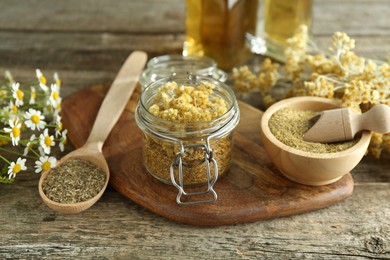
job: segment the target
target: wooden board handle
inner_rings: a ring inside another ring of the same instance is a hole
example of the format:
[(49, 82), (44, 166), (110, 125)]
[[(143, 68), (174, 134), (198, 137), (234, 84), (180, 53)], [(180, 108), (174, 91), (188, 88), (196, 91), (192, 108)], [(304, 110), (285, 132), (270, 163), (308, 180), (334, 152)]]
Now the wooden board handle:
[(146, 52), (136, 51), (131, 53), (121, 68), (109, 90), (100, 108), (86, 144), (97, 143), (100, 149), (114, 126), (118, 120), (130, 98), (135, 88), (139, 76), (142, 71), (147, 60), (147, 56)]

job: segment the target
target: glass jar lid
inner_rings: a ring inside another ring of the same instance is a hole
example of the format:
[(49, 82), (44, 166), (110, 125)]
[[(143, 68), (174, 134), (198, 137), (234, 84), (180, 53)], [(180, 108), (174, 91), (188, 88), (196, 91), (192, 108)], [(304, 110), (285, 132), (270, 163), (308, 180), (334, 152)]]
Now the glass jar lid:
[[(206, 77), (201, 75), (194, 75), (190, 74), (185, 76), (177, 76), (167, 77), (157, 80), (149, 85), (143, 92), (140, 98), (138, 111), (143, 125), (151, 131), (163, 133), (165, 136), (177, 138), (191, 138), (194, 136), (200, 136), (207, 137), (211, 135), (214, 136), (218, 136), (223, 135), (235, 128), (239, 120), (239, 109), (235, 95), (232, 89), (227, 85), (210, 77)], [(195, 86), (206, 83), (210, 83), (216, 86), (212, 95), (210, 96), (222, 98), (226, 103), (228, 108), (226, 113), (210, 121), (201, 122), (183, 123), (168, 121), (158, 117), (149, 112), (149, 109), (160, 87), (169, 82), (175, 82), (180, 85)]]
[(143, 88), (145, 88), (151, 83), (159, 79), (172, 76), (186, 76), (190, 74), (194, 74), (212, 77), (218, 81), (225, 82), (227, 78), (227, 74), (223, 71), (217, 68), (217, 63), (213, 59), (206, 57), (189, 56), (173, 55), (166, 55), (153, 58), (147, 63), (147, 68), (143, 72), (140, 77), (139, 81)]

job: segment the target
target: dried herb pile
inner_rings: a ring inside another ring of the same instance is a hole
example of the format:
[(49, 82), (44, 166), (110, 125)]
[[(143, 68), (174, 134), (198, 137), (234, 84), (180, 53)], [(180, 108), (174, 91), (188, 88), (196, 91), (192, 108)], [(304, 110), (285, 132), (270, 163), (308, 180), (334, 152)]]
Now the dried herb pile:
[(100, 167), (88, 161), (79, 159), (73, 159), (68, 161), (67, 161), (52, 169), (50, 173), (43, 183), (42, 187), (44, 192), (48, 198), (56, 202), (67, 204), (81, 202), (90, 199), (99, 193), (103, 187), (105, 182), (105, 173)]

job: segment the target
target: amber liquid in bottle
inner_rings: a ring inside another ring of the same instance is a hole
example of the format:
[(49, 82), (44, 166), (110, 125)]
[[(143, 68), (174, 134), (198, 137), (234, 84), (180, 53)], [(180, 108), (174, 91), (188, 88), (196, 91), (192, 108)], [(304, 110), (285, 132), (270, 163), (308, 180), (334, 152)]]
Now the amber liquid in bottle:
[(248, 59), (251, 54), (245, 43), (245, 36), (247, 32), (253, 34), (256, 30), (257, 14), (259, 5), (258, 0), (186, 0), (187, 15), (186, 20), (186, 39), (183, 52), (184, 55), (207, 56), (215, 60), (220, 68), (225, 69), (230, 69)]
[(264, 0), (264, 35), (267, 42), (267, 46), (268, 52), (281, 52), (280, 55), (283, 55), (283, 50), (286, 45), (286, 42), (288, 38), (292, 37), (300, 25), (306, 25), (310, 31), (312, 20), (312, 0)]

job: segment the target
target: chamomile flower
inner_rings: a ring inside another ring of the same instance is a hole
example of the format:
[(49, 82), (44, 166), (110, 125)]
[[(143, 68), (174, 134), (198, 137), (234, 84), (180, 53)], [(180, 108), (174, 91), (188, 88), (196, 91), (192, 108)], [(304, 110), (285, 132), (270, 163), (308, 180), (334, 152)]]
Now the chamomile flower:
[(9, 179), (14, 178), (15, 178), (16, 174), (23, 170), (23, 171), (27, 169), (27, 167), (25, 165), (26, 159), (23, 159), (19, 157), (16, 162), (11, 162), (8, 168), (8, 171)]
[(56, 108), (58, 103), (62, 101), (61, 100), (59, 90), (59, 86), (56, 84), (51, 84), (51, 92), (49, 101), (53, 108)]
[(13, 146), (17, 146), (20, 139), (21, 127), (22, 124), (17, 121), (19, 120), (15, 120), (15, 123), (13, 120), (9, 120), (9, 124), (10, 128), (4, 128), (4, 131), (10, 134), (10, 138), (11, 136)]
[(38, 161), (35, 162), (35, 166), (33, 167), (37, 168), (35, 170), (36, 173), (40, 173), (40, 172), (49, 170), (50, 168), (54, 168), (57, 162), (56, 158), (52, 157), (52, 156), (50, 157), (46, 155), (47, 156), (41, 156)]
[(46, 154), (42, 147), (40, 146), (38, 146), (38, 150), (39, 154), (41, 157), (46, 155)]
[(57, 103), (55, 107), (54, 106), (54, 110), (53, 115), (57, 117), (57, 115), (58, 117), (61, 111), (61, 104), (62, 100), (63, 99), (59, 98)]
[(59, 147), (62, 153), (65, 149), (65, 146), (67, 142), (67, 130), (66, 128), (63, 132), (62, 130), (60, 142), (59, 145)]
[(42, 90), (46, 92), (48, 91), (48, 88), (46, 84), (47, 80), (46, 79), (42, 73), (39, 69), (36, 69), (36, 77), (38, 78), (39, 82), (39, 84)]
[(35, 104), (36, 95), (36, 91), (34, 87), (31, 87), (30, 89), (31, 91), (29, 104)]
[(61, 120), (62, 119), (60, 115), (57, 115), (56, 118), (55, 136), (57, 137), (62, 134), (61, 133), (61, 132), (63, 128), (63, 124)]
[(9, 109), (10, 109), (12, 115), (15, 116), (18, 112), (18, 107), (14, 104), (12, 100), (11, 100), (9, 105)]
[(36, 130), (34, 129), (40, 130), (45, 128), (45, 124), (46, 126), (44, 119), (46, 118), (40, 113), (42, 112), (31, 108), (25, 113), (24, 118), (26, 119), (25, 124), (26, 126), (32, 130)]
[[(35, 167), (33, 166), (34, 171), (39, 172), (49, 169), (55, 166), (56, 160), (50, 153), (59, 146), (58, 150), (64, 151), (67, 140), (67, 131), (63, 129), (60, 113), (61, 109), (61, 105), (60, 88), (61, 82), (57, 73), (53, 74), (53, 80), (52, 84), (48, 82), (45, 77), (39, 69), (36, 69), (36, 76), (37, 80), (26, 86), (22, 83), (15, 81), (10, 72), (6, 71), (2, 80), (0, 80), (0, 103), (4, 104), (0, 112), (0, 149), (6, 153), (0, 152), (0, 161), (5, 161), (1, 170), (4, 176), (0, 175), (0, 183), (11, 183), (18, 174), (24, 171), (28, 168), (28, 158), (35, 158)], [(14, 154), (20, 154), (20, 156), (12, 156), (11, 161), (5, 157), (7, 152)], [(50, 131), (50, 127), (56, 128)], [(29, 130), (30, 134), (26, 135)]]
[(53, 75), (53, 77), (56, 83), (60, 88), (61, 86), (61, 81), (59, 77), (57, 72), (56, 71)]
[(54, 137), (49, 135), (47, 127), (44, 131), (44, 133), (40, 135), (40, 144), (46, 154), (50, 154), (51, 150), (51, 147), (55, 145), (54, 138)]
[(13, 83), (12, 86), (12, 90), (13, 96), (15, 99), (15, 105), (18, 107), (22, 106), (24, 104), (23, 101), (24, 93), (23, 91), (19, 89), (19, 83)]
[(14, 83), (14, 80), (12, 75), (10, 71), (6, 70), (4, 74), (5, 77), (10, 83)]
[(25, 147), (23, 155), (26, 156), (28, 153), (31, 148), (32, 150), (32, 148), (34, 144), (34, 140), (35, 142), (36, 136), (33, 134), (32, 134), (27, 144), (26, 143), (26, 147)]

